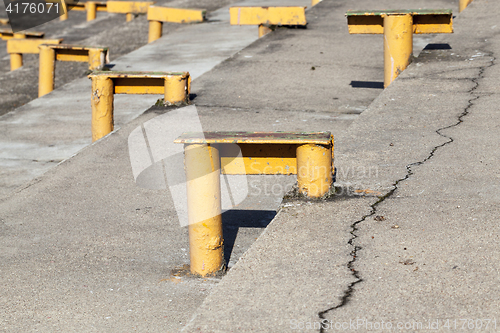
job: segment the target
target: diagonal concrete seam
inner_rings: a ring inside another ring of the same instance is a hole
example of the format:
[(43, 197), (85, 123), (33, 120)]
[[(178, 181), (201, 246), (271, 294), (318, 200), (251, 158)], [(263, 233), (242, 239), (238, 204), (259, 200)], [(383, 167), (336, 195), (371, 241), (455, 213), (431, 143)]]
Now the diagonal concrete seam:
[[(370, 206), (370, 212), (351, 224), (351, 229), (350, 233), (352, 237), (349, 239), (348, 243), (353, 249), (350, 254), (353, 258), (345, 265), (356, 280), (348, 284), (338, 304), (319, 312), (318, 315), (320, 323), (324, 323), (326, 319), (325, 315), (330, 312), (334, 311), (346, 305), (355, 291), (355, 286), (363, 281), (362, 275), (360, 271), (356, 270), (355, 265), (358, 255), (358, 251), (362, 250), (362, 246), (354, 244), (357, 237), (358, 225), (364, 222), (369, 217), (376, 215), (378, 206), (386, 200), (391, 198), (398, 189), (399, 184), (409, 179), (415, 173), (413, 168), (423, 164), (432, 158), (438, 150), (454, 142), (453, 137), (442, 133), (446, 130), (458, 126), (464, 122), (464, 118), (470, 113), (470, 109), (474, 104), (474, 102), (480, 99), (483, 95), (475, 92), (479, 86), (479, 80), (483, 77), (486, 70), (495, 65), (496, 58), (493, 56), (493, 52), (484, 52), (485, 56), (490, 57), (489, 64), (478, 67), (478, 72), (476, 76), (472, 78), (467, 79), (475, 84), (467, 93), (472, 95), (463, 111), (459, 114), (455, 123), (440, 128), (435, 131), (439, 136), (448, 139), (443, 143), (433, 147), (428, 156), (420, 161), (414, 162), (406, 165), (406, 174), (394, 182), (391, 189), (372, 204)], [(320, 332), (325, 333), (325, 328), (321, 325)]]

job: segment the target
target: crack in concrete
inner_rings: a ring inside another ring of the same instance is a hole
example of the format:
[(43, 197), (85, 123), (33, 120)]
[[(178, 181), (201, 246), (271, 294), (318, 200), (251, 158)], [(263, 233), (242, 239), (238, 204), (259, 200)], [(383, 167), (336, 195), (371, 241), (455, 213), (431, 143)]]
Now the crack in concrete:
[(383, 196), (379, 197), (377, 201), (370, 205), (370, 212), (352, 224), (350, 234), (352, 236), (347, 243), (355, 248), (350, 253), (352, 259), (347, 263), (347, 267), (356, 280), (348, 285), (343, 295), (340, 299), (340, 303), (318, 313), (320, 320), (320, 333), (324, 333), (326, 321), (325, 315), (330, 312), (340, 308), (348, 304), (357, 284), (363, 282), (360, 272), (354, 268), (358, 252), (363, 248), (358, 245), (354, 245), (354, 241), (358, 236), (356, 233), (358, 230), (357, 226), (369, 217), (374, 216), (377, 212), (377, 206), (393, 195), (396, 191), (400, 183), (406, 181), (414, 172), (412, 168), (424, 164), (434, 156), (437, 150), (453, 142), (453, 138), (442, 133), (444, 130), (458, 126), (463, 122), (463, 118), (467, 116), (471, 107), (475, 104), (473, 103), (484, 95), (480, 93), (475, 94), (474, 91), (478, 88), (479, 84), (478, 80), (482, 78), (486, 69), (493, 66), (496, 60), (492, 52), (485, 52), (485, 56), (491, 57), (489, 65), (480, 66), (478, 74), (475, 78), (470, 79), (475, 85), (467, 92), (475, 97), (468, 100), (468, 104), (462, 113), (457, 117), (457, 121), (453, 124), (440, 128), (434, 132), (447, 139), (447, 141), (434, 147), (426, 158), (420, 161), (409, 164), (405, 167), (407, 171), (405, 176), (399, 179), (393, 184), (393, 188)]

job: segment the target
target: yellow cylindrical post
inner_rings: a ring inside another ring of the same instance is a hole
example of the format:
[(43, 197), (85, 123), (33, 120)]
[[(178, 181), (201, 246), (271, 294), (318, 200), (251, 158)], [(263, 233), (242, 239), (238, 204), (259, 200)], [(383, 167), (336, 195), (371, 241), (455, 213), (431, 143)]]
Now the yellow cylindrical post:
[(54, 90), (54, 81), (55, 59), (55, 50), (47, 45), (39, 45), (40, 52), (39, 57), (39, 87), (38, 98), (47, 94)]
[(92, 112), (92, 142), (98, 140), (113, 131), (113, 110), (114, 88), (112, 79), (104, 76), (92, 76), (92, 94), (91, 98)]
[(173, 105), (180, 104), (188, 102), (188, 84), (189, 76), (170, 75), (165, 79), (164, 98), (165, 104), (169, 105)]
[(297, 161), (297, 180), (300, 193), (309, 197), (318, 198), (326, 194), (329, 190), (332, 184), (332, 147), (328, 147), (312, 144), (305, 144), (297, 147), (296, 155)]
[(60, 16), (60, 20), (63, 21), (68, 19), (68, 7), (65, 0), (61, 0), (61, 12), (64, 13)]
[(392, 81), (409, 65), (412, 53), (413, 45), (413, 17), (409, 14), (404, 14), (402, 15), (383, 15), (384, 25), (384, 87), (389, 86)]
[(86, 17), (87, 21), (91, 21), (96, 19), (97, 5), (95, 2), (89, 1), (85, 3), (86, 15)]
[(162, 22), (158, 21), (149, 21), (149, 26), (148, 43), (150, 43), (162, 37)]
[(473, 0), (459, 0), (459, 12), (462, 12), (472, 1)]
[(270, 27), (260, 24), (258, 27), (259, 38), (262, 37), (267, 34), (273, 31), (272, 30)]
[(89, 49), (89, 61), (88, 59), (89, 65), (89, 69), (92, 70), (98, 70), (103, 68), (106, 63), (106, 52), (101, 49), (91, 49), (93, 48)]
[(220, 169), (220, 161), (218, 149), (206, 144), (190, 144), (185, 146), (185, 166), (187, 186), (190, 258), (190, 268), (192, 274), (204, 276), (218, 272), (224, 266), (223, 243), (223, 236), (221, 210)]
[(11, 71), (15, 70), (23, 66), (23, 58), (22, 54), (12, 53), (10, 55)]
[(127, 13), (126, 16), (126, 22), (129, 22), (133, 20), (135, 16), (133, 13)]

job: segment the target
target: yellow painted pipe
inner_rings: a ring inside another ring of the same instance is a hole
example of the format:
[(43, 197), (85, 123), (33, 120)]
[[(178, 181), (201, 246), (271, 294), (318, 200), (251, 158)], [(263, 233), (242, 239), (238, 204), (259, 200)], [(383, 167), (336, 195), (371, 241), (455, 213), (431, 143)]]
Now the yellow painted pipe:
[(23, 66), (23, 55), (18, 53), (11, 53), (10, 56), (11, 71), (15, 70)]
[(60, 20), (63, 21), (67, 20), (68, 18), (68, 8), (65, 0), (61, 0), (61, 9), (63, 13), (60, 17)]
[(305, 144), (297, 147), (296, 153), (297, 163), (297, 180), (300, 193), (306, 196), (316, 198), (322, 197), (323, 195), (327, 194), (332, 184), (332, 147), (328, 147), (312, 144)]
[(169, 105), (173, 105), (181, 103), (188, 103), (189, 93), (188, 87), (189, 81), (189, 77), (177, 75), (170, 75), (165, 78), (164, 94), (164, 98), (165, 104)]
[(149, 26), (148, 43), (150, 43), (162, 37), (162, 27), (163, 23), (159, 21), (155, 21), (151, 20), (150, 22), (149, 20)]
[(258, 27), (259, 38), (262, 37), (267, 34), (273, 31), (272, 30), (270, 27), (260, 24)]
[(98, 70), (103, 68), (106, 63), (106, 51), (101, 50), (103, 49), (98, 49), (90, 48), (88, 51), (89, 58), (88, 60), (89, 66), (89, 70)]
[(114, 88), (112, 79), (104, 76), (92, 76), (92, 94), (91, 98), (92, 112), (92, 142), (98, 140), (113, 131), (113, 110)]
[(86, 19), (87, 21), (91, 21), (96, 19), (97, 5), (95, 2), (89, 1), (85, 3), (86, 15)]
[(396, 79), (399, 74), (409, 65), (411, 58), (413, 47), (413, 17), (409, 14), (404, 14), (402, 15), (383, 15), (384, 31), (384, 87), (389, 86), (392, 81)]
[(187, 144), (185, 148), (185, 169), (187, 180), (188, 216), (189, 227), (190, 265), (191, 273), (203, 276), (216, 273), (224, 266), (223, 245), (223, 237), (221, 211), (220, 168), (220, 161), (218, 149), (206, 144)]
[(472, 1), (473, 0), (459, 0), (459, 12), (462, 12)]
[(133, 20), (135, 16), (133, 13), (127, 13), (126, 16), (126, 22), (129, 22)]
[(55, 50), (47, 45), (39, 45), (40, 52), (39, 59), (39, 82), (38, 97), (44, 96), (54, 90), (54, 81), (55, 59)]

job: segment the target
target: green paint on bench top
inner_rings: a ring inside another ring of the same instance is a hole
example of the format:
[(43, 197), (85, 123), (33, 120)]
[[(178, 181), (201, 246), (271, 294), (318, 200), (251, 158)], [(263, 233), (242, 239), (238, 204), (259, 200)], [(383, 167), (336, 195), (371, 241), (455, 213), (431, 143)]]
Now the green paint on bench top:
[(242, 143), (265, 144), (317, 144), (328, 145), (332, 143), (332, 137), (331, 132), (244, 132), (222, 131), (215, 131), (213, 132), (188, 132), (184, 133), (173, 142), (178, 143), (201, 143), (199, 144), (206, 143), (210, 144), (217, 143)]
[(93, 49), (106, 50), (106, 52), (109, 48), (108, 47), (94, 46), (75, 45), (67, 44), (46, 44), (52, 48), (59, 49), (79, 50), (86, 50)]
[(104, 76), (112, 78), (163, 78), (169, 76), (184, 76), (188, 74), (188, 72), (159, 72), (137, 71), (95, 71), (88, 75), (88, 77), (100, 76)]
[(347, 17), (352, 16), (369, 16), (394, 15), (402, 14), (425, 15), (452, 15), (452, 9), (408, 9), (406, 10), (348, 10), (346, 14)]

